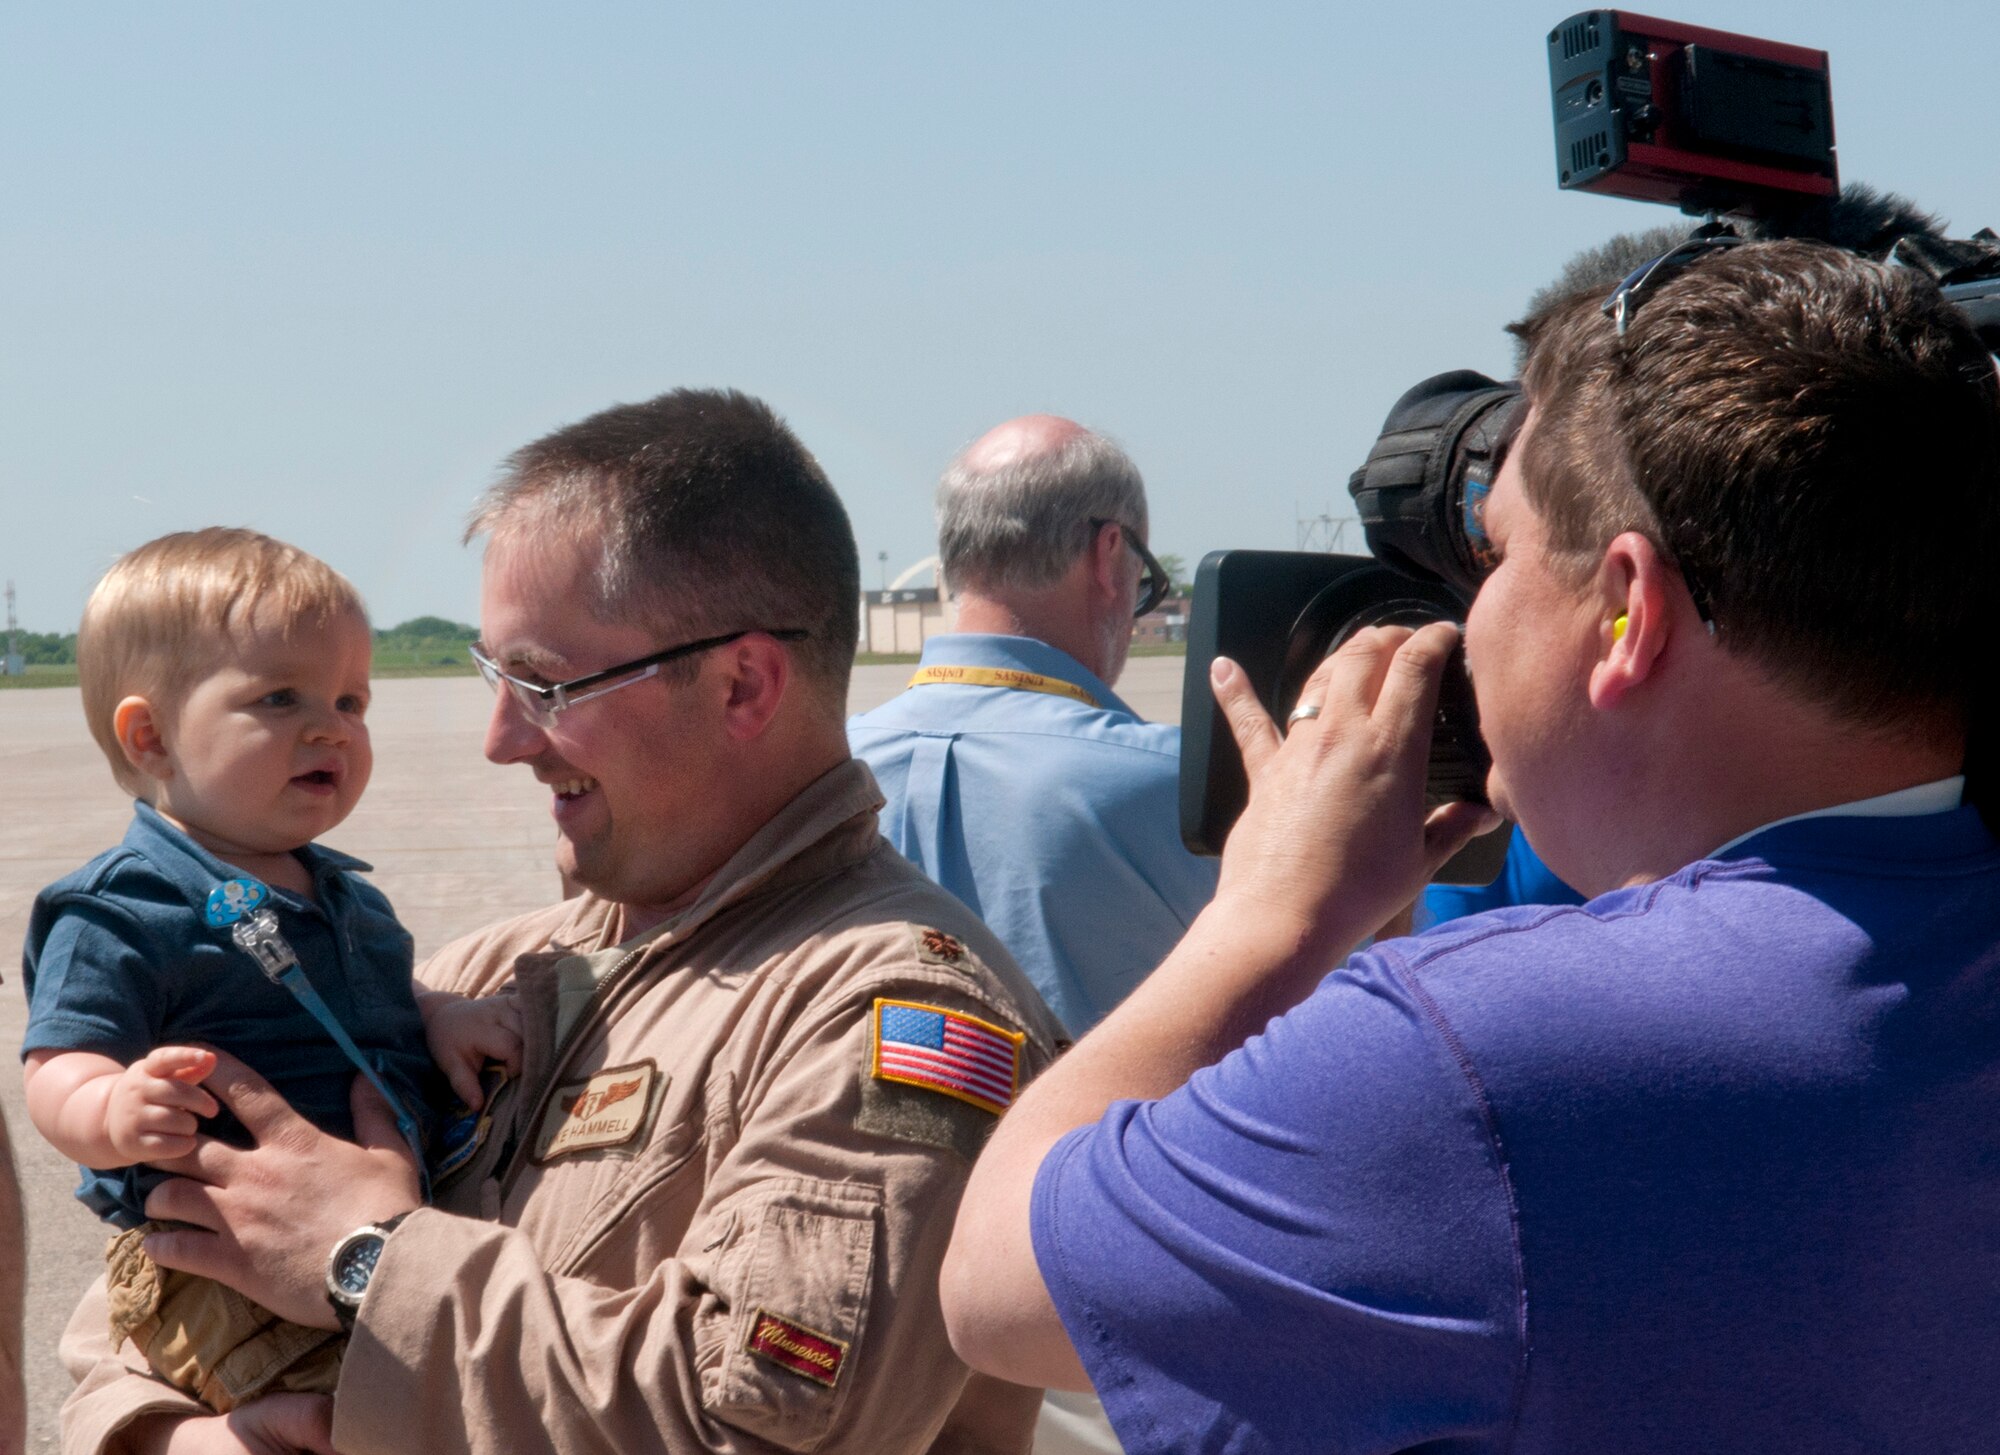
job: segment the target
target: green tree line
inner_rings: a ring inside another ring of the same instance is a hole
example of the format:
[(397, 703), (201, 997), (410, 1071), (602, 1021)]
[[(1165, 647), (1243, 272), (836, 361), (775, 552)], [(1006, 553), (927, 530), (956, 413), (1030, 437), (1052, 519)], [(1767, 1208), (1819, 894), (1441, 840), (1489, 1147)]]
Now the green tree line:
[[(387, 629), (379, 629), (373, 632), (378, 660), (391, 659), (402, 665), (463, 665), (466, 661), (466, 645), (477, 638), (477, 628), (436, 616), (421, 616)], [(16, 635), (24, 662), (30, 665), (75, 665), (77, 634), (23, 632)]]

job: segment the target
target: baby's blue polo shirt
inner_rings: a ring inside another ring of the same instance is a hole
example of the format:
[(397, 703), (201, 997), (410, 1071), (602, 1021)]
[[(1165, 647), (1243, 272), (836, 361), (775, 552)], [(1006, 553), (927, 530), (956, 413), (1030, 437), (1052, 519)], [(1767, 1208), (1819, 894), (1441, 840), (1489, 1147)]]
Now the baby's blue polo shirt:
[[(353, 1138), (350, 1092), (357, 1070), (321, 1026), (290, 992), (266, 977), (247, 953), (203, 921), (202, 910), (216, 884), (243, 876), (140, 802), (122, 843), (41, 891), (31, 913), (23, 964), (31, 1012), (22, 1051), (90, 1051), (129, 1064), (160, 1044), (198, 1043), (233, 1054), (267, 1079), (301, 1115), (332, 1135)], [(381, 892), (357, 876), (370, 865), (310, 844), (296, 852), (313, 878), (317, 904), (274, 885), (271, 905), (310, 982), (419, 1123), (429, 1130), (428, 1096), (435, 1075), (412, 989), (412, 941)], [(144, 1196), (166, 1176), (148, 1167), (86, 1170), (77, 1196), (106, 1219), (125, 1228), (144, 1221)], [(244, 1130), (226, 1111), (204, 1130), (241, 1142)]]

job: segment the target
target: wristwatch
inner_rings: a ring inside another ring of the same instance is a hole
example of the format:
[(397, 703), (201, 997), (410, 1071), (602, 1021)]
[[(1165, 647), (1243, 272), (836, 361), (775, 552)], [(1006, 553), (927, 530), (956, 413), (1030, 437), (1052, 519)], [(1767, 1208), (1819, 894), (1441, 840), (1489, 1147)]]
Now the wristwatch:
[(329, 1258), (326, 1285), (327, 1296), (343, 1332), (351, 1333), (371, 1279), (389, 1236), (410, 1214), (405, 1212), (379, 1223), (366, 1225), (343, 1237), (334, 1247)]

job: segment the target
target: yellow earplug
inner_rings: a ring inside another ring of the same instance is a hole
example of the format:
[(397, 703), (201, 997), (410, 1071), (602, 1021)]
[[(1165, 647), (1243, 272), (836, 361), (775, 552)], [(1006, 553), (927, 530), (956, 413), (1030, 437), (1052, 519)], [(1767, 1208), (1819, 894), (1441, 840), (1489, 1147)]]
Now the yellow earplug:
[(1612, 631), (1614, 642), (1621, 640), (1628, 628), (1629, 623), (1627, 614), (1620, 613), (1614, 620), (1612, 624)]

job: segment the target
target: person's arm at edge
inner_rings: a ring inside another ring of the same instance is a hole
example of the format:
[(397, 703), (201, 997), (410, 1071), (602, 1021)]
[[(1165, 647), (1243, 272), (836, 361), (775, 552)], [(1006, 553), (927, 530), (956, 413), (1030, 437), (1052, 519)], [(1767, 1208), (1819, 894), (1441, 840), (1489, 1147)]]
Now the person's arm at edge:
[(1470, 835), (1491, 824), (1490, 811), (1462, 803), (1424, 814), (1422, 792), (1439, 676), (1457, 638), (1452, 628), (1433, 626), (1414, 634), (1389, 629), (1363, 633), (1317, 671), (1301, 697), (1325, 706), (1311, 730), (1281, 740), (1239, 667), (1219, 660), (1212, 680), (1252, 779), (1251, 803), (1230, 840), (1216, 897), (1164, 963), (1108, 1018), (1040, 1078), (1002, 1120), (980, 1157), (963, 1199), (940, 1283), (952, 1345), (971, 1367), (1018, 1383), (1080, 1389), (1090, 1385), (1041, 1277), (1032, 1239), (1030, 1209), (1036, 1175), (1054, 1144), (1074, 1129), (1097, 1120), (1114, 1101), (1164, 1097), (1303, 999), (1349, 947), (1395, 912)]
[(19, 1455), (25, 1448), (26, 1405), (22, 1363), (26, 1241), (19, 1186), (4, 1116), (0, 1114), (0, 1455)]
[(154, 1377), (129, 1343), (123, 1347), (124, 1359), (110, 1349), (105, 1282), (100, 1276), (86, 1292), (63, 1335), (60, 1350), (64, 1364), (78, 1383), (62, 1407), (62, 1449), (69, 1455), (334, 1455), (330, 1438), (331, 1398), (322, 1395), (268, 1394), (223, 1416), (213, 1415), (190, 1396)]

